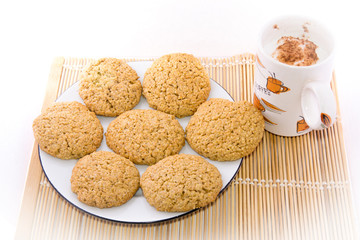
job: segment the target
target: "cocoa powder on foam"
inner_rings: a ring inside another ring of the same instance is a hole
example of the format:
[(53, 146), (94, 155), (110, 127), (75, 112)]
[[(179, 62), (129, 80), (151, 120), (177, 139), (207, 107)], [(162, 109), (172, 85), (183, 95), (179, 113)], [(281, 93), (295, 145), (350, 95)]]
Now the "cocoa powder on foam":
[(272, 57), (283, 63), (290, 65), (299, 66), (307, 66), (315, 64), (319, 58), (316, 52), (318, 46), (311, 41), (304, 39), (294, 37), (290, 36), (283, 36), (277, 42), (278, 46), (275, 51), (272, 55)]

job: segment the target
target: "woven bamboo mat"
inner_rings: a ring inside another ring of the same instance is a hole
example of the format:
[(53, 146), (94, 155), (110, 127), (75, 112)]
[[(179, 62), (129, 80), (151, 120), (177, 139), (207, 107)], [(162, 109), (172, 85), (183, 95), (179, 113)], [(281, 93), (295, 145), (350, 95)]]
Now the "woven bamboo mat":
[[(30, 163), (20, 216), (16, 235), (16, 239), (187, 239), (357, 239), (357, 230), (356, 226), (341, 124), (341, 119), (339, 115), (337, 122), (327, 130), (317, 131), (298, 137), (281, 137), (266, 132), (262, 142), (252, 154), (244, 158), (241, 168), (234, 180), (214, 203), (189, 215), (162, 223), (141, 225), (117, 223), (97, 218), (82, 212), (60, 197), (48, 182), (40, 166), (36, 142)], [(237, 100), (247, 100), (252, 101), (253, 87), (254, 55), (245, 54), (224, 59), (201, 58), (202, 62), (213, 80), (218, 82)], [(92, 59), (57, 58), (52, 65), (43, 110), (65, 90), (76, 81), (81, 70)], [(334, 77), (332, 83), (332, 87), (337, 97), (337, 91)]]

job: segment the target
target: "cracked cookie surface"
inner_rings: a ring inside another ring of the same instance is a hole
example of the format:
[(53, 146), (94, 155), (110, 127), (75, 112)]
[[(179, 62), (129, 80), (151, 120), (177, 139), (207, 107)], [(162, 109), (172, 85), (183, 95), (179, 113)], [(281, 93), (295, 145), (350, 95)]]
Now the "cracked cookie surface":
[(213, 98), (201, 105), (196, 113), (191, 118), (186, 128), (186, 139), (190, 146), (199, 154), (212, 160), (223, 161), (229, 161), (236, 160), (249, 154), (255, 150), (263, 136), (265, 124), (261, 112), (248, 101), (233, 102), (223, 99)]
[(42, 150), (55, 157), (63, 159), (77, 159), (95, 151), (100, 146), (103, 136), (103, 129), (101, 123), (94, 113), (90, 111), (81, 103), (73, 101), (74, 102), (62, 102), (56, 103), (50, 107), (33, 121), (33, 130), (35, 138)]
[(177, 53), (165, 55), (154, 61), (151, 67), (146, 72), (144, 76), (143, 87), (143, 93), (150, 107), (174, 115), (179, 118), (192, 115), (203, 102), (205, 102), (209, 95), (211, 89), (209, 76), (199, 60), (192, 55), (183, 53)]
[(115, 152), (129, 159), (136, 164), (140, 164), (151, 165), (168, 156), (179, 153), (182, 148), (185, 144), (185, 134), (183, 129), (177, 119), (172, 115), (155, 110), (146, 109), (135, 109), (123, 113), (110, 123), (105, 134), (107, 145)]
[(111, 152), (103, 151), (98, 151), (79, 159), (72, 171), (71, 182), (71, 190), (76, 193), (80, 201), (88, 205), (100, 208), (108, 208), (122, 205), (132, 198), (138, 189), (140, 178), (139, 172), (133, 163), (127, 159)]
[(142, 89), (138, 74), (124, 61), (114, 58), (103, 58), (90, 65), (81, 72), (79, 94), (87, 107), (98, 115), (115, 117), (126, 111), (131, 109), (139, 103)]
[(176, 212), (187, 211), (205, 206), (214, 201), (222, 188), (222, 180), (221, 175), (217, 168), (201, 157), (199, 156), (187, 154), (180, 154), (167, 157), (156, 164), (147, 168), (140, 178), (140, 185), (144, 195), (150, 205), (154, 206), (157, 210), (161, 211)]

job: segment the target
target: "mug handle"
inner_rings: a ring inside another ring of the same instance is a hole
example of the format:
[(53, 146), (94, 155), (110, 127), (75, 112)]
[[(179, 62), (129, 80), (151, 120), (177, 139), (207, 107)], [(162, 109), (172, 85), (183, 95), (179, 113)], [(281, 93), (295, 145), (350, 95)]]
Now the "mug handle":
[(303, 116), (305, 121), (311, 129), (319, 130), (330, 127), (334, 123), (336, 119), (336, 102), (335, 97), (329, 83), (325, 83), (313, 81), (306, 84), (302, 91), (301, 98), (301, 104)]

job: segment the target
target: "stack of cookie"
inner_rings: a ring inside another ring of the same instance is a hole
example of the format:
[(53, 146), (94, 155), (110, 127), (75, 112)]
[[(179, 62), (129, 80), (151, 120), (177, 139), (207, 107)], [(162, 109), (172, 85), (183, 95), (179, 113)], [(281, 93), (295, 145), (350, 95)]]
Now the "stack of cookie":
[[(121, 205), (131, 199), (140, 187), (148, 203), (160, 211), (186, 211), (205, 206), (215, 200), (223, 185), (221, 175), (217, 168), (201, 156), (217, 161), (233, 161), (249, 154), (256, 148), (262, 138), (264, 130), (264, 121), (262, 115), (250, 102), (233, 102), (223, 99), (208, 99), (211, 90), (209, 76), (199, 60), (190, 54), (179, 53), (166, 55), (154, 61), (145, 73), (142, 86), (136, 71), (123, 61), (113, 58), (101, 59), (87, 67), (81, 74), (79, 93), (86, 106), (77, 102), (64, 102), (56, 103), (34, 120), (33, 127), (35, 138), (44, 152), (61, 159), (79, 159), (73, 169), (70, 181), (72, 191), (78, 195), (78, 199), (86, 204), (100, 208), (107, 208)], [(96, 115), (115, 117), (108, 126), (105, 134), (107, 146), (114, 152), (97, 151), (103, 139), (103, 128)], [(200, 155), (179, 154), (186, 141)], [(152, 109), (133, 109), (139, 102), (142, 94)], [(184, 131), (177, 118), (187, 117), (192, 116)], [(136, 165), (150, 165), (141, 176)]]

